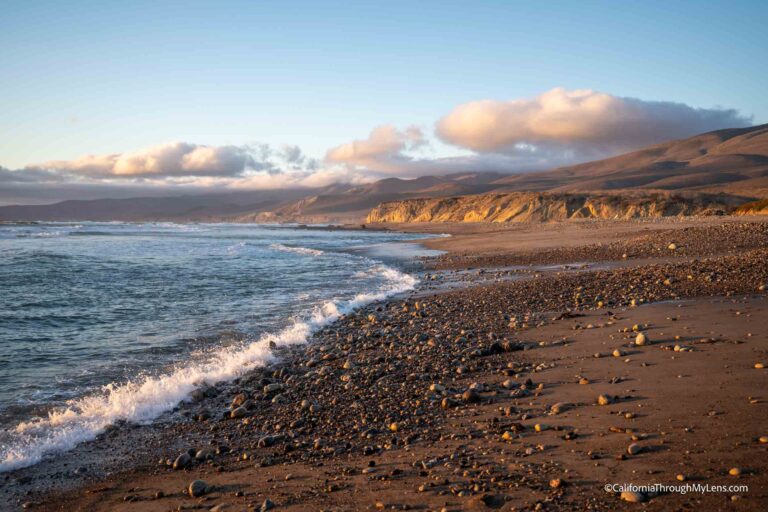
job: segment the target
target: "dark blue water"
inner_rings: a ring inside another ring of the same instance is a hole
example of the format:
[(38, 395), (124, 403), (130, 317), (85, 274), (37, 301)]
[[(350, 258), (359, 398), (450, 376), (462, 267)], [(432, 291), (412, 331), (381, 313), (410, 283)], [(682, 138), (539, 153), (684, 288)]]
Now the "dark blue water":
[(202, 225), (86, 223), (80, 224), (0, 225), (0, 472), (34, 463), (49, 453), (65, 450), (93, 437), (117, 420), (147, 422), (168, 411), (200, 385), (232, 379), (270, 360), (269, 340), (279, 344), (303, 343), (318, 328), (357, 306), (412, 288), (416, 279), (365, 254), (360, 248), (375, 246), (381, 255), (381, 244), (411, 238), (415, 235), (358, 231), (332, 231), (248, 225)]

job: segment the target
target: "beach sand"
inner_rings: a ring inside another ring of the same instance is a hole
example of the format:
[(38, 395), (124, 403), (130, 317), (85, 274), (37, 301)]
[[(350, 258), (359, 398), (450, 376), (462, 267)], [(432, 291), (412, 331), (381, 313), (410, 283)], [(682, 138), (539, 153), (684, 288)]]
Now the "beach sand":
[[(23, 502), (31, 510), (425, 510), (764, 510), (768, 505), (768, 385), (768, 311), (768, 222), (746, 218), (704, 218), (637, 222), (581, 222), (539, 225), (416, 225), (391, 228), (453, 234), (424, 244), (448, 254), (425, 261), (424, 283), (414, 294), (365, 308), (320, 331), (309, 346), (280, 352), (280, 363), (228, 385), (215, 386), (177, 411), (183, 421), (124, 438), (119, 428), (91, 446), (88, 452), (112, 455), (108, 471), (89, 471), (75, 479), (72, 473), (79, 463), (77, 449), (54, 477), (35, 467), (9, 475), (2, 484), (14, 510)], [(622, 495), (604, 488), (607, 484), (745, 486), (712, 492), (666, 490)], [(124, 456), (126, 439), (142, 439), (133, 457)], [(189, 485), (197, 479), (202, 495), (189, 496)], [(635, 344), (640, 331), (645, 338), (643, 345)]]

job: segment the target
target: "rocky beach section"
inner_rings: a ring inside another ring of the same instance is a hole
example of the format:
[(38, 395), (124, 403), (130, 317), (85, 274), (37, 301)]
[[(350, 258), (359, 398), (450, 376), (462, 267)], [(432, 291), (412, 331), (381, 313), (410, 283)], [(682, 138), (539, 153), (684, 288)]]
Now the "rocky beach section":
[[(414, 294), (363, 308), (318, 332), (309, 346), (277, 350), (279, 362), (229, 384), (203, 388), (174, 412), (174, 420), (150, 428), (119, 427), (105, 434), (90, 450), (110, 462), (107, 472), (89, 471), (75, 450), (57, 475), (43, 477), (32, 469), (5, 476), (3, 485), (10, 509), (163, 511), (176, 510), (327, 510), (764, 510), (768, 500), (768, 374), (763, 366), (768, 363), (768, 223), (750, 220), (721, 222), (713, 218), (704, 223), (658, 227), (647, 233), (632, 229), (596, 243), (588, 237), (561, 248), (526, 246), (518, 250), (458, 251), (425, 262), (424, 285)], [(721, 486), (717, 492), (675, 491), (674, 485)], [(78, 485), (63, 491), (56, 483), (77, 477)], [(658, 485), (649, 489), (621, 489), (620, 484)]]

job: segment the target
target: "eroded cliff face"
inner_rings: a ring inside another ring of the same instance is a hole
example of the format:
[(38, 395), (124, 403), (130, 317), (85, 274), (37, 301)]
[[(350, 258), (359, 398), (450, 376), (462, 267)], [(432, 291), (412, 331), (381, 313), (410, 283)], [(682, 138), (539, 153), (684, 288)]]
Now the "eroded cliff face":
[(543, 222), (582, 218), (611, 219), (652, 218), (661, 217), (722, 214), (729, 213), (738, 202), (735, 198), (702, 194), (693, 196), (654, 194), (640, 195), (578, 194), (522, 192), (515, 193), (473, 195), (442, 198), (412, 199), (382, 203), (371, 211), (366, 219), (366, 223), (463, 222)]
[(768, 197), (763, 199), (747, 203), (740, 206), (733, 212), (737, 215), (768, 215)]

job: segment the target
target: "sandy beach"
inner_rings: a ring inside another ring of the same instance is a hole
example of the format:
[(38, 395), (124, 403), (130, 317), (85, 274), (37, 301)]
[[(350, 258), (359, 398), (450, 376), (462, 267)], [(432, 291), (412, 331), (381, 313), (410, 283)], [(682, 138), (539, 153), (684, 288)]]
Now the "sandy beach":
[[(410, 295), (365, 307), (318, 332), (308, 346), (279, 350), (279, 363), (231, 383), (202, 390), (175, 412), (176, 421), (145, 427), (120, 426), (54, 462), (6, 474), (0, 484), (0, 502), (7, 500), (7, 509), (123, 511), (222, 510), (429, 510), (764, 510), (768, 501), (768, 369), (768, 301), (768, 221), (755, 217), (711, 217), (623, 222), (593, 221), (517, 225), (461, 224), (393, 225), (387, 229), (452, 234), (424, 244), (445, 254), (423, 260), (422, 285)], [(620, 484), (666, 486), (623, 492)]]

